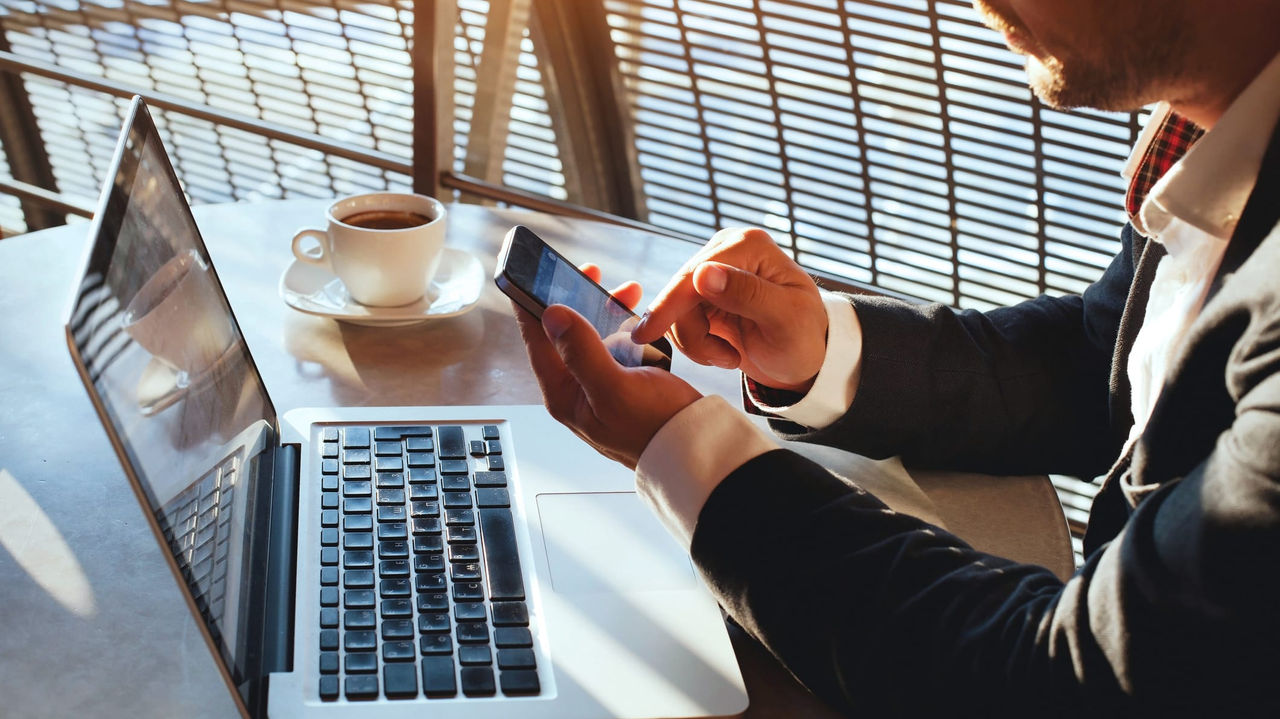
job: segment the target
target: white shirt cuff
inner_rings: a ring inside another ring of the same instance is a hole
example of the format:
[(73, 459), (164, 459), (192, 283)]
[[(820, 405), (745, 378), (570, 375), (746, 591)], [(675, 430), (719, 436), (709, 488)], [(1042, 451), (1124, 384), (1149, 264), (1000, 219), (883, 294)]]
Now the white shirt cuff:
[(780, 447), (778, 442), (722, 397), (711, 394), (693, 403), (672, 417), (652, 438), (638, 460), (636, 470), (636, 486), (639, 494), (684, 548), (689, 549), (700, 511), (713, 490), (728, 474), (755, 457)]
[(853, 401), (860, 378), (862, 341), (860, 324), (852, 305), (847, 298), (833, 293), (823, 292), (823, 302), (828, 315), (827, 347), (823, 363), (811, 388), (801, 400), (790, 406), (774, 407), (761, 404), (748, 394), (750, 401), (763, 411), (809, 428), (818, 429), (828, 426), (847, 413)]

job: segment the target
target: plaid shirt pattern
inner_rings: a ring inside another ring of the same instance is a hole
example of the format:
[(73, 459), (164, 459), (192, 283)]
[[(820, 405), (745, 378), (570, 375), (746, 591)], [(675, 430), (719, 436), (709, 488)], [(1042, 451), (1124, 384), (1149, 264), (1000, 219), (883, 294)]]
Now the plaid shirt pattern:
[(1126, 209), (1130, 217), (1136, 216), (1151, 189), (1177, 161), (1181, 159), (1205, 131), (1190, 120), (1174, 112), (1169, 112), (1147, 147), (1130, 182), (1126, 197)]

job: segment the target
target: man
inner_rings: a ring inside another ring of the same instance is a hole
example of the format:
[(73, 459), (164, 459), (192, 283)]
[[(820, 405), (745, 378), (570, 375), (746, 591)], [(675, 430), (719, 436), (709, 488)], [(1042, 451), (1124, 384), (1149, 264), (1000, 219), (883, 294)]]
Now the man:
[(981, 554), (945, 532), (889, 508), (776, 443), (735, 409), (656, 369), (624, 369), (612, 361), (587, 323), (565, 307), (550, 307), (539, 324), (518, 310), (533, 366), (551, 413), (608, 456), (636, 469), (638, 489), (689, 551), (726, 610), (823, 700), (858, 716), (1280, 716), (1280, 690), (1272, 684), (1280, 662), (1280, 230), (1280, 2), (1264, 0), (976, 0), (977, 10), (1025, 56), (1032, 89), (1049, 104), (1118, 110), (1163, 101), (1132, 161), (1131, 224), (1122, 232), (1122, 250), (1100, 280), (1080, 296), (1037, 299), (986, 314), (820, 294), (811, 279), (757, 230), (722, 231), (682, 269), (655, 301), (632, 339), (647, 343), (666, 331), (694, 361), (743, 370), (751, 402), (777, 416), (774, 427), (792, 437), (844, 447), (874, 457), (900, 454), (908, 464), (999, 473), (1058, 472), (1105, 478), (1091, 517), (1084, 565), (1065, 585), (1046, 570)]

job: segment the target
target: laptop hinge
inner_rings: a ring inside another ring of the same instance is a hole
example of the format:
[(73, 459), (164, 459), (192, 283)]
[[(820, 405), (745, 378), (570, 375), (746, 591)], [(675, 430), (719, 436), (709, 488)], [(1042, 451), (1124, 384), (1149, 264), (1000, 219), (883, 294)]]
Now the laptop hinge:
[(274, 470), (272, 474), (271, 520), (266, 583), (267, 591), (263, 643), (263, 675), (268, 676), (273, 672), (292, 670), (293, 625), (296, 587), (294, 583), (296, 554), (299, 448), (297, 444), (284, 444), (276, 450)]

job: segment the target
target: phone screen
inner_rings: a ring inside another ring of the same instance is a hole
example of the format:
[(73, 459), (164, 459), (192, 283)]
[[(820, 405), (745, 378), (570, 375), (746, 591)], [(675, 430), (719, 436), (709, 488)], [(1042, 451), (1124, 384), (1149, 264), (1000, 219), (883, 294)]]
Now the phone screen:
[(500, 288), (537, 317), (547, 305), (560, 304), (570, 307), (586, 318), (597, 331), (616, 360), (626, 366), (654, 365), (669, 369), (671, 352), (669, 344), (662, 339), (656, 345), (639, 345), (630, 340), (630, 331), (639, 320), (636, 315), (531, 231), (519, 225), (509, 232), (500, 255), (496, 280)]

